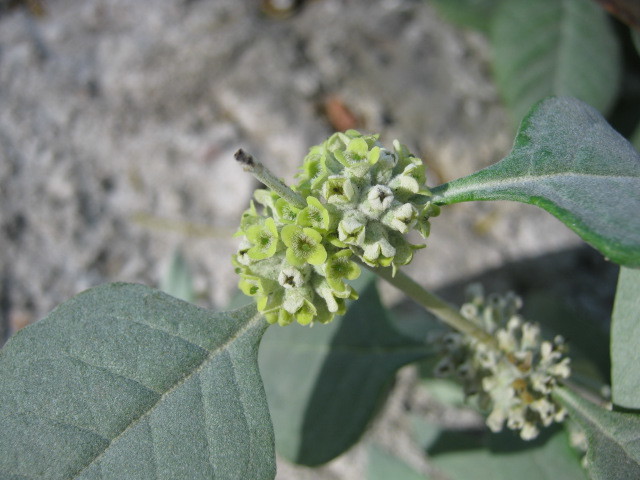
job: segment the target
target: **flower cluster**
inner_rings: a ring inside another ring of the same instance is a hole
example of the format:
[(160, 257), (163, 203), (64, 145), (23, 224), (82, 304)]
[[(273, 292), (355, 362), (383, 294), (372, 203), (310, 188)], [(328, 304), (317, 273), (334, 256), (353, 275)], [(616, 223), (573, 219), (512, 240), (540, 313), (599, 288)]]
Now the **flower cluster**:
[(540, 425), (546, 426), (563, 420), (566, 414), (564, 409), (553, 400), (550, 394), (557, 383), (570, 375), (569, 357), (564, 356), (566, 349), (563, 338), (557, 335), (552, 342), (541, 339), (539, 326), (524, 321), (517, 312), (521, 307), (521, 300), (512, 293), (505, 296), (490, 295), (485, 298), (480, 287), (474, 286), (471, 290), (472, 300), (461, 307), (462, 315), (495, 337), (497, 342), (497, 349), (458, 333), (447, 333), (441, 341), (445, 355), (436, 367), (435, 374), (442, 376), (455, 376), (462, 382), (467, 396), (475, 396), (481, 409), (489, 412), (486, 422), (491, 431), (498, 432), (506, 424), (509, 429), (520, 431), (520, 436), (527, 441), (538, 436)]
[(345, 281), (358, 278), (360, 269), (356, 259), (372, 267), (390, 266), (395, 270), (411, 261), (414, 251), (425, 246), (411, 244), (404, 235), (414, 228), (425, 238), (429, 235), (429, 218), (439, 213), (438, 207), (430, 203), (430, 193), (425, 184), (425, 166), (396, 141), (393, 150), (384, 149), (375, 135), (364, 135), (352, 130), (333, 135), (322, 144), (312, 148), (305, 159), (296, 185), (289, 190), (284, 184), (271, 190), (257, 190), (249, 209), (244, 212), (237, 235), (243, 238), (233, 262), (241, 278), (239, 286), (243, 292), (256, 298), (258, 308), (270, 322), (285, 325), (295, 321), (304, 325), (316, 321), (324, 323), (345, 312), (347, 299), (357, 298), (357, 293)]

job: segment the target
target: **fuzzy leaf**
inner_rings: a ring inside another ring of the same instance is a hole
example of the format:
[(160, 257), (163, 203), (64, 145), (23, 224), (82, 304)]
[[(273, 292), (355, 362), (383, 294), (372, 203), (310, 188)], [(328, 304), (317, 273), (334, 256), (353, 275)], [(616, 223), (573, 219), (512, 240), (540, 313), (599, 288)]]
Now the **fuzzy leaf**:
[(595, 2), (588, 0), (509, 0), (501, 3), (495, 14), (492, 32), (492, 41), (494, 53), (494, 70), (497, 84), (515, 120), (522, 118), (533, 104), (549, 95), (568, 95), (576, 97), (606, 113), (617, 95), (621, 67), (617, 38), (605, 13)]
[(523, 441), (512, 432), (506, 431), (496, 434), (486, 432), (482, 433), (475, 431), (442, 431), (438, 436), (431, 426), (424, 422), (414, 422), (414, 428), (422, 430), (416, 432), (417, 436), (428, 436), (430, 444), (428, 450), (431, 464), (444, 473), (448, 479), (455, 480), (554, 480), (558, 479), (569, 480), (586, 480), (586, 475), (574, 450), (570, 447), (567, 433), (559, 429), (547, 430), (536, 440), (527, 442)]
[(640, 156), (633, 146), (609, 126), (596, 110), (578, 100), (566, 97), (549, 98), (535, 106), (522, 123), (511, 152), (504, 160), (471, 175), (434, 188), (434, 201), (440, 205), (467, 201), (510, 200), (537, 205), (551, 213), (611, 260), (626, 266), (640, 266), (640, 160)]
[[(318, 325), (311, 329), (295, 325), (282, 329), (272, 329), (267, 332), (261, 346), (259, 360), (276, 433), (277, 451), (290, 461), (307, 465), (322, 464), (341, 454), (357, 441), (370, 421), (397, 369), (409, 362), (431, 355), (431, 351), (423, 344), (404, 337), (394, 330), (380, 301), (374, 285), (370, 284), (361, 294), (360, 299), (352, 304), (346, 315), (326, 325)], [(363, 284), (368, 276), (363, 274), (358, 283)]]
[(267, 324), (252, 306), (225, 313), (212, 313), (141, 285), (107, 284), (87, 291), (62, 304), (41, 321), (17, 333), (0, 353), (0, 478), (95, 479), (152, 479), (203, 478), (272, 479), (275, 474), (272, 428), (257, 364), (257, 346)]
[(572, 419), (579, 423), (585, 431), (588, 443), (587, 460), (587, 468), (593, 480), (630, 479), (640, 478), (640, 415), (636, 414), (614, 412), (602, 409), (566, 389), (557, 389), (556, 397), (568, 411)]
[(638, 340), (640, 336), (640, 270), (634, 269), (621, 268), (612, 317), (611, 335), (612, 379), (612, 400), (618, 406), (630, 409), (640, 409), (640, 353), (638, 349)]

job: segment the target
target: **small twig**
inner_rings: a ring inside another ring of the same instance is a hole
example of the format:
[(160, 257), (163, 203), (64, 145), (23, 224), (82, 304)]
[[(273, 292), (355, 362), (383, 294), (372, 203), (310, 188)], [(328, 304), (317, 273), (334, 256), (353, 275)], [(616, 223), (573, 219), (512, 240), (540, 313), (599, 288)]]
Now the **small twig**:
[(243, 166), (245, 170), (251, 173), (262, 183), (295, 206), (299, 208), (305, 208), (307, 204), (304, 198), (299, 194), (291, 189), (266, 168), (263, 164), (255, 160), (252, 155), (246, 153), (243, 149), (239, 149), (234, 155), (235, 159)]

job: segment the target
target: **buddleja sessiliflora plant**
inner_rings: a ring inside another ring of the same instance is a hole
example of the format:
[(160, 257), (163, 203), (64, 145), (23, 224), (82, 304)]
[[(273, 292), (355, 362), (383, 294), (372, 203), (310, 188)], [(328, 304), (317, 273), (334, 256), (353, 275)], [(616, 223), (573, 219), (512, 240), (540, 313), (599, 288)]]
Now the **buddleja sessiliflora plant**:
[[(591, 478), (640, 478), (640, 376), (637, 340), (640, 274), (640, 155), (589, 106), (571, 98), (551, 98), (537, 105), (523, 120), (511, 153), (503, 161), (462, 179), (427, 189), (424, 163), (398, 142), (386, 149), (376, 136), (351, 131), (336, 134), (309, 151), (294, 185), (287, 186), (244, 151), (235, 156), (269, 188), (258, 190), (239, 223), (239, 249), (233, 259), (242, 292), (253, 298), (251, 303), (232, 312), (212, 313), (140, 285), (112, 284), (88, 290), (58, 307), (47, 318), (17, 333), (0, 353), (0, 478), (274, 478), (275, 446), (285, 458), (306, 465), (322, 464), (343, 453), (361, 437), (395, 371), (407, 363), (435, 357), (435, 375), (457, 378), (470, 402), (484, 412), (490, 431), (513, 430), (524, 440), (544, 437), (531, 447), (539, 459), (534, 466), (513, 467), (537, 478), (584, 478), (583, 470), (558, 429), (543, 434), (545, 427), (568, 418), (583, 430), (588, 445), (584, 463)], [(431, 219), (451, 204), (470, 200), (513, 200), (537, 205), (549, 211), (622, 268), (612, 323), (612, 396), (609, 410), (584, 399), (572, 376), (567, 344), (558, 334), (546, 338), (536, 320), (521, 317), (522, 301), (515, 294), (487, 295), (477, 286), (470, 288), (467, 304), (454, 308), (409, 278), (401, 267), (420, 258), (406, 234), (414, 230), (426, 240)], [(447, 324), (451, 330), (421, 339), (400, 333), (390, 321), (366, 270), (391, 283)], [(439, 466), (453, 479), (460, 461)], [(477, 456), (469, 456), (480, 479), (485, 476)], [(500, 463), (520, 458), (512, 454), (490, 469), (501, 472)], [(388, 456), (377, 454), (370, 461), (375, 467)], [(270, 324), (320, 325), (313, 329)], [(374, 480), (380, 472), (372, 466), (367, 477)], [(387, 461), (386, 473), (398, 467)], [(554, 464), (551, 473), (539, 467)]]

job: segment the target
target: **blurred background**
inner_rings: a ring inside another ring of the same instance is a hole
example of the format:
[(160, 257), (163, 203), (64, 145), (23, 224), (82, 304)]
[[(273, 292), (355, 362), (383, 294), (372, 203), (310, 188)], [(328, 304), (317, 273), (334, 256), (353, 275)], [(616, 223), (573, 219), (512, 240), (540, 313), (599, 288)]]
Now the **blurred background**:
[[(114, 0), (1, 1), (0, 6), (0, 340), (43, 316), (56, 305), (88, 287), (111, 281), (137, 282), (159, 287), (166, 280), (178, 252), (187, 267), (195, 301), (208, 308), (223, 309), (237, 289), (230, 257), (238, 245), (233, 233), (257, 183), (233, 162), (233, 152), (242, 147), (290, 182), (308, 149), (337, 130), (355, 128), (365, 132), (379, 132), (385, 146), (397, 138), (427, 163), (430, 186), (469, 174), (502, 158), (510, 149), (517, 124), (511, 118), (493, 80), (492, 51), (486, 32), (449, 22), (434, 3), (424, 0), (152, 0), (137, 2)], [(535, 298), (541, 311), (585, 311), (607, 322), (618, 272), (552, 216), (534, 207), (504, 202), (453, 205), (432, 222), (432, 236), (407, 271), (425, 285), (458, 302), (466, 282), (480, 279), (496, 290), (512, 289)], [(340, 478), (340, 467), (328, 467), (324, 478)], [(385, 289), (384, 298), (391, 303), (399, 298)], [(293, 478), (306, 478), (300, 470)]]

